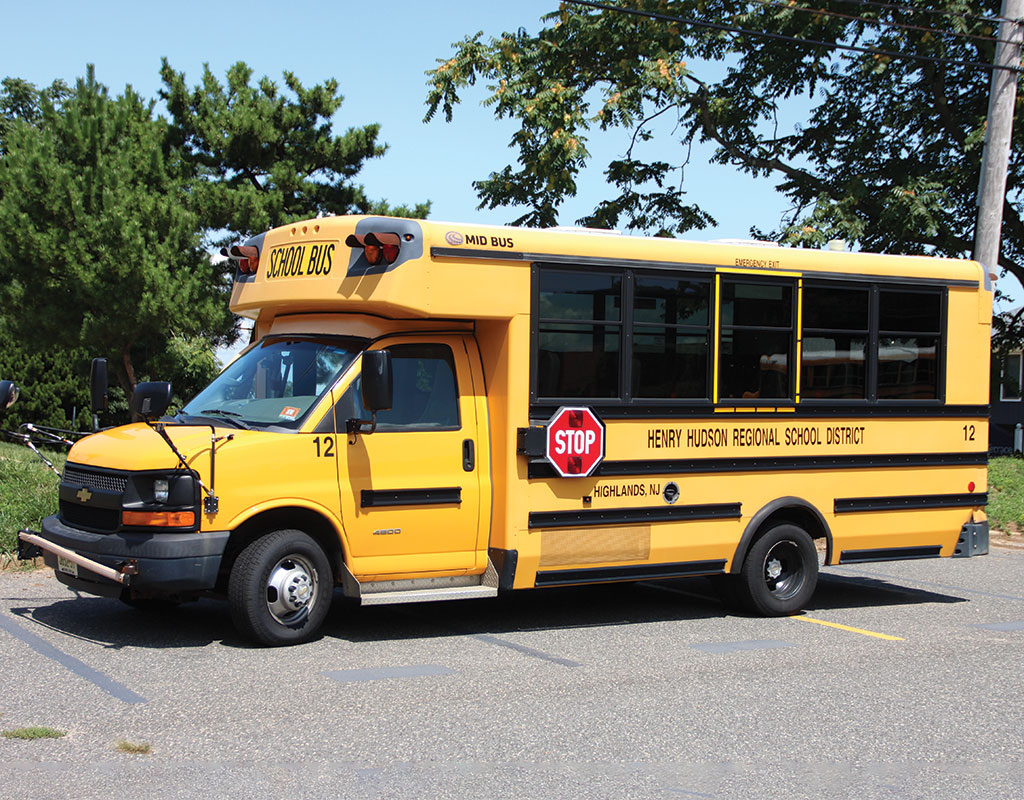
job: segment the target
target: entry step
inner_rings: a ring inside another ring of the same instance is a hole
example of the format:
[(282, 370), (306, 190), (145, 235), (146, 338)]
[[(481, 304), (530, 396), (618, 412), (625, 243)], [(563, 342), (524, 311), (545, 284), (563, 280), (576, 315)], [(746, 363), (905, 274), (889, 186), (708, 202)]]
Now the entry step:
[(485, 598), (497, 596), (498, 591), (496, 587), (476, 585), (472, 586), (449, 587), (425, 589), (413, 589), (378, 592), (368, 592), (361, 595), (361, 606), (455, 600)]

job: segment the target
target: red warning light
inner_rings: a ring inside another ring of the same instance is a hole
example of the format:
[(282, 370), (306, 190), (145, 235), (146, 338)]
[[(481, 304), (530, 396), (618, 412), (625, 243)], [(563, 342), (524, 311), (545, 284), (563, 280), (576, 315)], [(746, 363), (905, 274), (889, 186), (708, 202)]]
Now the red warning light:
[(239, 271), (243, 274), (254, 274), (257, 272), (259, 263), (259, 250), (256, 246), (246, 245), (234, 245), (221, 251), (226, 256), (236, 264)]
[(350, 234), (345, 241), (346, 245), (353, 248), (361, 248), (367, 261), (373, 266), (383, 264), (392, 265), (397, 259), (400, 252), (401, 238), (398, 234), (389, 232), (371, 232), (364, 235)]

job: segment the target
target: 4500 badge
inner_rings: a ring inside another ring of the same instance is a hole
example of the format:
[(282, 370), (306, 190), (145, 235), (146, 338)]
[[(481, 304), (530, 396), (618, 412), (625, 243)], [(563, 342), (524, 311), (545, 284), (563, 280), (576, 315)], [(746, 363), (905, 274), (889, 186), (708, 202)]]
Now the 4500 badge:
[(266, 273), (268, 279), (294, 277), (309, 275), (324, 276), (330, 273), (334, 253), (336, 246), (336, 242), (311, 242), (307, 243), (276, 247), (271, 250)]

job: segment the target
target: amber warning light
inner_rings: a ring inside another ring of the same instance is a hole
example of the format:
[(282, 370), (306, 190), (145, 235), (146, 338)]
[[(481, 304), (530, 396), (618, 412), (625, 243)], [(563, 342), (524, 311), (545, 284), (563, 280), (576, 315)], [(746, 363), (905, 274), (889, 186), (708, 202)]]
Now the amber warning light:
[(400, 251), (401, 237), (396, 233), (387, 232), (383, 233), (370, 232), (364, 235), (350, 234), (345, 241), (346, 245), (353, 248), (361, 248), (368, 263), (374, 267), (383, 264), (392, 265), (397, 259)]
[(221, 250), (221, 254), (233, 261), (241, 274), (256, 274), (259, 263), (259, 251), (256, 246), (246, 245), (233, 245), (229, 248), (225, 248)]

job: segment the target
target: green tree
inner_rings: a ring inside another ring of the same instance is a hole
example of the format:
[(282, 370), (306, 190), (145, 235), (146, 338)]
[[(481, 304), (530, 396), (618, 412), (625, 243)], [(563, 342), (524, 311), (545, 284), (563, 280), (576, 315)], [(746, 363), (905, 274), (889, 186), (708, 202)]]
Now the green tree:
[[(715, 222), (699, 203), (707, 188), (687, 194), (683, 171), (693, 142), (713, 144), (713, 161), (774, 182), (792, 204), (776, 231), (751, 233), (794, 245), (817, 246), (834, 237), (850, 241), (867, 250), (960, 256), (971, 253), (990, 73), (999, 6), (992, 1), (941, 0), (924, 8), (898, 4), (850, 4), (836, 0), (750, 3), (727, 0), (620, 0), (616, 5), (654, 16), (642, 16), (566, 2), (544, 18), (545, 27), (535, 35), (522, 30), (486, 39), (481, 32), (456, 43), (454, 53), (429, 74), (428, 120), (440, 111), (449, 122), (462, 92), (479, 81), (487, 84), (483, 102), (520, 125), (510, 144), (519, 159), (474, 183), (483, 207), (520, 207), (516, 224), (555, 225), (561, 203), (576, 194), (579, 171), (590, 163), (589, 143), (599, 132), (621, 136), (621, 155), (602, 165), (609, 187), (579, 224), (675, 234)], [(1024, 283), (1024, 220), (1020, 212), (1024, 182), (1024, 106), (1018, 106), (1007, 191), (1000, 265)], [(779, 121), (792, 109), (807, 108), (806, 119), (789, 128)]]
[(344, 100), (334, 79), (306, 89), (292, 72), (284, 72), (285, 91), (265, 76), (252, 86), (252, 70), (241, 61), (230, 68), (223, 86), (206, 66), (200, 85), (190, 88), (183, 73), (174, 71), (164, 58), (161, 71), (164, 87), (160, 93), (170, 113), (175, 146), (180, 147), (192, 172), (191, 189), (197, 211), (206, 229), (229, 231), (228, 240), (242, 237), (289, 222), (325, 214), (375, 213), (425, 218), (430, 203), (391, 207), (384, 201), (370, 201), (362, 186), (353, 182), (366, 160), (383, 156), (387, 146), (378, 142), (379, 126), (374, 124), (351, 128), (336, 136), (331, 125)]
[(342, 102), (335, 80), (307, 89), (286, 72), (284, 91), (267, 78), (250, 87), (251, 72), (243, 63), (231, 68), (225, 88), (206, 69), (202, 86), (191, 89), (164, 61), (162, 73), (171, 121), (154, 117), (152, 104), (130, 89), (113, 99), (90, 69), (72, 89), (59, 81), (42, 90), (23, 80), (9, 77), (0, 82), (0, 302), (5, 310), (0, 338), (0, 377), (18, 380), (24, 395), (12, 417), (59, 425), (85, 402), (89, 356), (108, 356), (115, 379), (109, 421), (126, 418), (126, 396), (139, 380), (171, 378), (178, 397), (189, 397), (217, 372), (213, 349), (235, 338), (235, 326), (227, 307), (231, 281), (225, 266), (213, 264), (204, 248), (219, 234), (232, 239), (292, 220), (322, 214), (363, 212), (425, 217), (430, 203), (392, 207), (385, 201), (371, 201), (354, 180), (366, 159), (383, 155), (376, 124), (333, 135), (331, 123)]
[(68, 95), (68, 88), (63, 81), (56, 81), (45, 89), (39, 90), (31, 83), (17, 78), (7, 77), (0, 81), (0, 155), (6, 154), (5, 140), (9, 129), (16, 124), (37, 124), (42, 114), (41, 104), (44, 98), (52, 103), (59, 104)]
[(17, 117), (5, 127), (5, 154), (0, 166), (0, 290), (8, 331), (29, 353), (73, 354), (81, 350), (108, 357), (120, 386), (127, 394), (177, 336), (189, 340), (200, 337), (208, 349), (231, 339), (235, 327), (227, 309), (228, 284), (201, 247), (199, 219), (187, 200), (189, 174), (177, 150), (169, 146), (167, 123), (153, 117), (152, 106), (129, 87), (114, 99), (90, 69), (65, 96), (55, 99), (46, 91), (38, 95), (38, 116)]
[(91, 421), (89, 406), (89, 387), (83, 376), (87, 375), (89, 360), (85, 352), (79, 348), (33, 352), (25, 348), (19, 340), (8, 331), (4, 320), (0, 320), (0, 378), (14, 381), (21, 390), (19, 401), (0, 418), (0, 428), (15, 429), (24, 422), (60, 428), (69, 428), (72, 420), (80, 421), (79, 429), (85, 429)]

